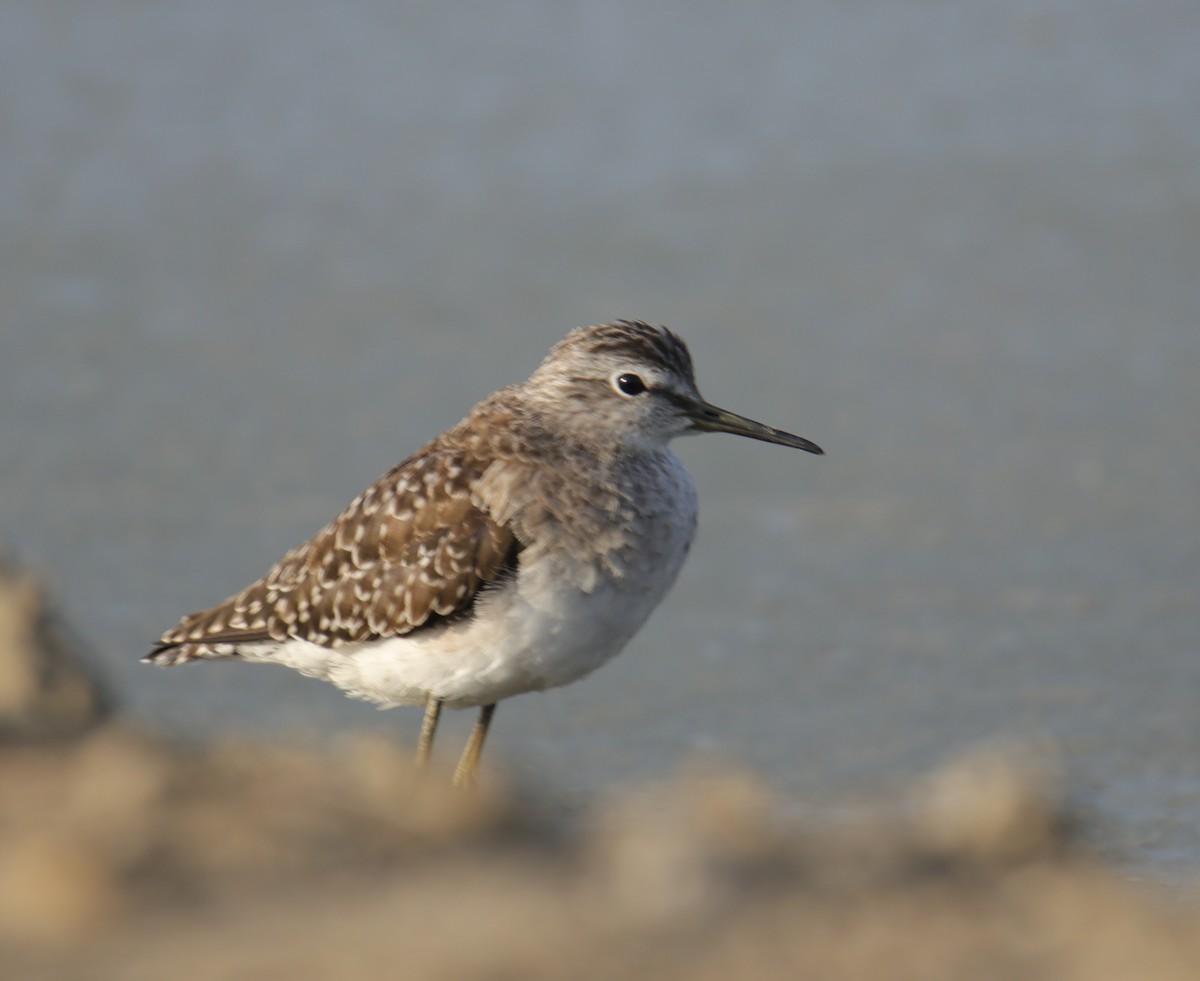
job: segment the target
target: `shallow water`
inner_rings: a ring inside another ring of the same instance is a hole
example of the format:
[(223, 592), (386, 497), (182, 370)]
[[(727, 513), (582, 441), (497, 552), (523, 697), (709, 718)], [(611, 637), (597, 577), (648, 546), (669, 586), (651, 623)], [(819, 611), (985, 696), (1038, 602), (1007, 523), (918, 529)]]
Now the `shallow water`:
[[(3, 421), (0, 536), (46, 576), (136, 716), (186, 735), (380, 725), (412, 739), (417, 713), (380, 714), (286, 671), (226, 664), (155, 673), (135, 661), (165, 625), (242, 587), (379, 474), (496, 387), (523, 377), (568, 327), (625, 315), (669, 323), (689, 339), (709, 399), (821, 442), (826, 459), (715, 435), (679, 446), (701, 489), (701, 536), (673, 594), (621, 658), (582, 684), (501, 706), (491, 749), (517, 771), (581, 793), (662, 771), (698, 751), (743, 759), (800, 801), (817, 807), (896, 785), (976, 742), (1016, 741), (1055, 755), (1065, 779), (1135, 872), (1177, 880), (1200, 873), (1198, 422), (1200, 418), (1200, 126), (1200, 11), (1183, 3), (1004, 4), (764, 5), (751, 21), (733, 7), (519, 4), (405, 12), (374, 5), (136, 4), (107, 0), (80, 8), (17, 2), (0, 9), (0, 417)], [(462, 717), (446, 731), (447, 753), (470, 721)]]

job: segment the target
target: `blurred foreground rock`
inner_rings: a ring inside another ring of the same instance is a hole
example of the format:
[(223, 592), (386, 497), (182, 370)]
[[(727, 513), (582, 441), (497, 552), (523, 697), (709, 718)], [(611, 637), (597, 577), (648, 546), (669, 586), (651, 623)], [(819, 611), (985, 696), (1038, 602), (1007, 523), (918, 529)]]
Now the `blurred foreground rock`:
[(34, 577), (17, 572), (0, 557), (0, 740), (34, 740), (75, 735), (99, 721), (104, 713), (104, 701), (93, 678), (86, 673), (67, 631), (48, 606)]
[(515, 979), (650, 977), (657, 979), (977, 979), (1159, 981), (1200, 978), (1200, 911), (1142, 894), (1076, 845), (1047, 776), (994, 754), (965, 759), (914, 788), (913, 800), (816, 829), (787, 818), (767, 789), (746, 773), (702, 768), (663, 784), (619, 793), (568, 823), (549, 806), (493, 783), (470, 795), (452, 792), (443, 772), (424, 780), (409, 769), (408, 750), (376, 737), (345, 738), (319, 752), (240, 743), (185, 750), (114, 722), (79, 730), (77, 739), (0, 745), (0, 962), (3, 976), (24, 979)]

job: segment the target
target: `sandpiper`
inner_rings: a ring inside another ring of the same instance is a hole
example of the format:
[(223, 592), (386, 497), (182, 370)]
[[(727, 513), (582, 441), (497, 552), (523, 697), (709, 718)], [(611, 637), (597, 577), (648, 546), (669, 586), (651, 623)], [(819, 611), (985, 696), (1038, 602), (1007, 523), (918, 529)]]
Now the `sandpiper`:
[(726, 432), (822, 454), (815, 443), (716, 407), (699, 395), (687, 345), (666, 327), (623, 320), (574, 330), (557, 344), (527, 381), (500, 390), (479, 403), (466, 418), (381, 477), (313, 538), (284, 555), (262, 578), (212, 609), (186, 616), (142, 660), (164, 667), (206, 657), (283, 664), (380, 706), (425, 705), (417, 762), (426, 765), (442, 708), (481, 708), (453, 778), (459, 785), (473, 783), (495, 705), (504, 698), (575, 682), (619, 653), (675, 581), (695, 533), (697, 503), (693, 480), (667, 444), (677, 436), (698, 432)]

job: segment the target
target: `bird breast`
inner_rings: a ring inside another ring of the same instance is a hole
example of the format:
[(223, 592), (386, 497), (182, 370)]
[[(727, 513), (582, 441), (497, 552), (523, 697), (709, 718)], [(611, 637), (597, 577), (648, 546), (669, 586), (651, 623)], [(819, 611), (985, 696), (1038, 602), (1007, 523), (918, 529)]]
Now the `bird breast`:
[[(516, 577), (482, 593), (471, 617), (439, 629), (346, 650), (329, 679), (350, 693), (384, 705), (420, 703), (431, 692), (452, 708), (488, 704), (512, 695), (564, 685), (588, 674), (620, 652), (674, 583), (695, 533), (696, 497), (691, 478), (675, 456), (664, 451), (646, 462), (637, 493), (623, 488), (612, 492), (622, 502), (618, 511), (587, 498), (573, 499), (574, 512), (568, 513), (541, 488), (542, 499), (517, 508), (512, 520), (524, 521), (525, 548), (520, 554)], [(514, 486), (509, 489), (514, 496), (531, 490)]]

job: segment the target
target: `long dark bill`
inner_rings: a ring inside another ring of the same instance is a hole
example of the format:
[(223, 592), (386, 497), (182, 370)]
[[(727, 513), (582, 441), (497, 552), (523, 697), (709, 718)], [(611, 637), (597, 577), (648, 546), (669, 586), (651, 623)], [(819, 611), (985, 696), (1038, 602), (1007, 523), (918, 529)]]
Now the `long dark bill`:
[(771, 443), (799, 449), (818, 455), (824, 455), (823, 449), (812, 441), (769, 426), (702, 401), (689, 408), (695, 430), (707, 432), (725, 432)]

